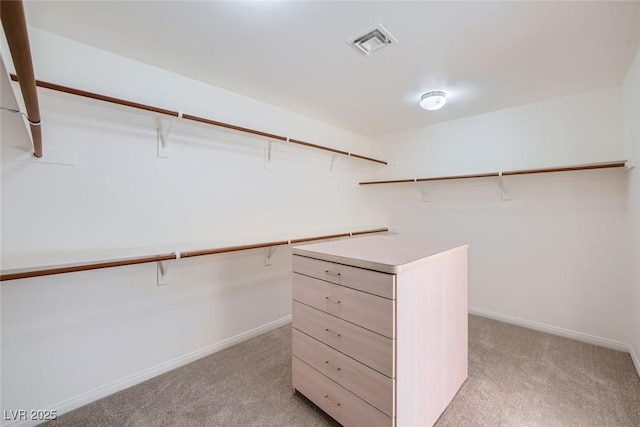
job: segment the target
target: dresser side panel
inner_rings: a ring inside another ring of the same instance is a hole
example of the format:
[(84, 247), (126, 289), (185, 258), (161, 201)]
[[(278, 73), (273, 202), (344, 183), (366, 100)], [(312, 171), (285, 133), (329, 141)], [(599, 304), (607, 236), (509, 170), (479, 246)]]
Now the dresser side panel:
[(468, 376), (468, 350), (467, 249), (463, 248), (434, 258), (419, 267), (400, 273), (397, 278), (397, 378), (397, 426), (433, 425), (450, 402)]

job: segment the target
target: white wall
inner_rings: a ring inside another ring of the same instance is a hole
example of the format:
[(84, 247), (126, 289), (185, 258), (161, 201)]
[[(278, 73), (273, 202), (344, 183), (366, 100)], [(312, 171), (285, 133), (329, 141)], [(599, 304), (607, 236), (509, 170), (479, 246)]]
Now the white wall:
[(634, 269), (632, 273), (632, 284), (633, 290), (632, 299), (632, 316), (631, 321), (633, 326), (631, 341), (636, 368), (640, 375), (640, 169), (640, 112), (640, 49), (636, 55), (624, 82), (624, 97), (625, 139), (627, 155), (636, 167), (630, 173), (628, 193), (629, 201), (629, 225), (632, 242), (631, 259), (631, 264)]
[[(263, 142), (204, 127), (178, 124), (172, 138), (170, 159), (157, 158), (155, 122), (149, 116), (41, 90), (45, 155), (44, 163), (30, 160), (23, 127), (2, 120), (2, 267), (18, 259), (43, 260), (53, 256), (86, 256), (109, 248), (156, 247), (179, 250), (201, 241), (224, 242), (308, 234), (375, 224), (398, 225), (401, 232), (470, 242), (470, 306), (508, 320), (534, 322), (579, 333), (614, 347), (631, 341), (638, 354), (640, 339), (638, 261), (638, 172), (602, 171), (511, 177), (505, 181), (512, 201), (502, 201), (496, 180), (453, 181), (424, 186), (429, 199), (425, 204), (415, 185), (359, 188), (353, 184), (361, 180), (480, 172), (625, 159), (623, 116), (627, 117), (626, 140), (638, 159), (637, 91), (638, 57), (623, 88), (616, 87), (468, 118), (381, 138), (375, 141), (379, 157), (398, 161), (396, 166), (382, 168), (342, 158), (332, 174), (328, 173), (329, 156), (280, 144), (272, 171), (263, 170)], [(156, 266), (151, 264), (6, 282), (0, 286), (2, 331), (2, 409), (52, 409), (67, 410), (202, 355), (252, 333), (285, 322), (290, 312), (289, 251), (280, 248), (267, 268), (262, 250), (184, 260), (170, 264), (170, 286), (156, 287)], [(367, 139), (238, 95), (36, 30), (30, 29), (38, 78), (367, 154), (374, 149)], [(629, 217), (635, 233), (635, 260), (630, 258), (628, 246)], [(634, 296), (629, 289), (632, 263), (636, 265)], [(45, 163), (77, 159), (76, 166)]]
[[(27, 138), (27, 132), (25, 127), (19, 116), (12, 112), (4, 109), (0, 111), (0, 134), (3, 135), (8, 127), (13, 127), (12, 133), (18, 137), (22, 134), (22, 139)], [(4, 64), (1, 60), (0, 63), (0, 93), (1, 103), (2, 107), (10, 109), (14, 111), (20, 109), (13, 94), (11, 88), (10, 83), (8, 78), (2, 78), (6, 72)], [(0, 333), (0, 380), (2, 377), (2, 347), (1, 330)], [(0, 289), (0, 327), (2, 320), (2, 293)], [(2, 215), (2, 199), (0, 196), (0, 222)], [(2, 396), (2, 387), (0, 387), (0, 403), (3, 401)], [(0, 242), (2, 237), (2, 227), (0, 227)], [(2, 151), (0, 148), (0, 159), (2, 156)]]
[[(631, 336), (630, 313), (627, 205), (627, 172), (623, 170), (528, 175), (504, 178), (511, 201), (502, 201), (497, 178), (441, 182), (429, 184), (401, 184), (367, 187), (366, 191), (378, 200), (387, 213), (387, 225), (399, 227), (399, 232), (470, 242), (469, 279), (470, 308), (483, 314), (623, 349)], [(376, 140), (382, 155), (398, 164), (373, 175), (372, 179), (423, 177), (557, 166), (624, 159), (622, 88), (613, 87), (592, 92), (490, 113), (387, 136)], [(429, 201), (423, 203), (420, 188), (425, 189)]]
[[(171, 136), (171, 158), (157, 158), (155, 122), (149, 116), (40, 89), (45, 158), (34, 162), (21, 127), (2, 126), (2, 257), (4, 269), (21, 260), (43, 262), (56, 256), (85, 257), (112, 248), (151, 247), (179, 251), (206, 240), (209, 246), (310, 235), (379, 224), (379, 220), (356, 183), (377, 167), (355, 159), (340, 159), (329, 175), (329, 155), (284, 144), (277, 146), (272, 171), (264, 168), (264, 141), (223, 132), (204, 126), (177, 124)], [(283, 247), (274, 254), (271, 267), (264, 267), (264, 251), (258, 250), (170, 262), (170, 285), (156, 287), (156, 265), (150, 264), (4, 282), (1, 286), (2, 320), (2, 409), (56, 409), (62, 412), (219, 348), (236, 337), (286, 322), (290, 314), (289, 251)], [(367, 139), (281, 109), (31, 28), (30, 33), (36, 73), (39, 79), (173, 109), (364, 154), (372, 151)], [(49, 163), (74, 161), (75, 165)]]

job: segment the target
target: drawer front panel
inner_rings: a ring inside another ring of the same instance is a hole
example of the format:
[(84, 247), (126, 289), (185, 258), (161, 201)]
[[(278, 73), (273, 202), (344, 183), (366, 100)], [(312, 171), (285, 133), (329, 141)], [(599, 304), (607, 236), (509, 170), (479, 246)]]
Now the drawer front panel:
[(293, 328), (292, 345), (293, 355), (331, 379), (381, 411), (390, 417), (394, 417), (393, 398), (395, 380), (387, 377), (305, 334)]
[(293, 273), (293, 299), (301, 302), (368, 329), (390, 338), (395, 338), (394, 315), (395, 301), (320, 280), (299, 274)]
[(346, 427), (354, 426), (389, 427), (393, 426), (393, 419), (384, 414), (378, 410), (295, 357), (294, 356), (292, 361), (293, 381), (293, 387), (303, 394), (329, 415)]
[(313, 277), (340, 285), (359, 290), (390, 299), (395, 299), (395, 276), (391, 274), (382, 273), (325, 261), (294, 255), (292, 260), (294, 272)]
[(394, 354), (395, 356), (395, 341), (378, 334), (296, 301), (293, 301), (293, 327), (311, 336), (329, 346), (353, 358), (390, 378), (395, 378)]

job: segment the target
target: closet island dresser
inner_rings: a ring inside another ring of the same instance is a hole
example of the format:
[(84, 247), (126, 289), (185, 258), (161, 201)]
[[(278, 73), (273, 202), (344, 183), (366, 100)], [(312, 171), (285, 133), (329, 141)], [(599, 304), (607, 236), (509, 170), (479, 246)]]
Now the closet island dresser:
[(467, 245), (452, 245), (388, 234), (363, 237), (293, 247), (292, 381), (294, 390), (300, 392), (344, 426), (433, 426), (468, 376), (467, 319)]

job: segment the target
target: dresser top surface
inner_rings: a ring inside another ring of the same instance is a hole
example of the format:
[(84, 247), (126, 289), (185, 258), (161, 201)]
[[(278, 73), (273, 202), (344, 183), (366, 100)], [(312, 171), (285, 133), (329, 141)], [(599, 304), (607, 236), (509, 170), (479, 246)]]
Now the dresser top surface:
[(293, 247), (293, 254), (374, 270), (382, 272), (396, 274), (425, 262), (431, 257), (455, 250), (467, 249), (469, 245), (422, 238), (408, 237), (395, 234), (386, 234), (358, 237), (341, 240), (301, 245)]

